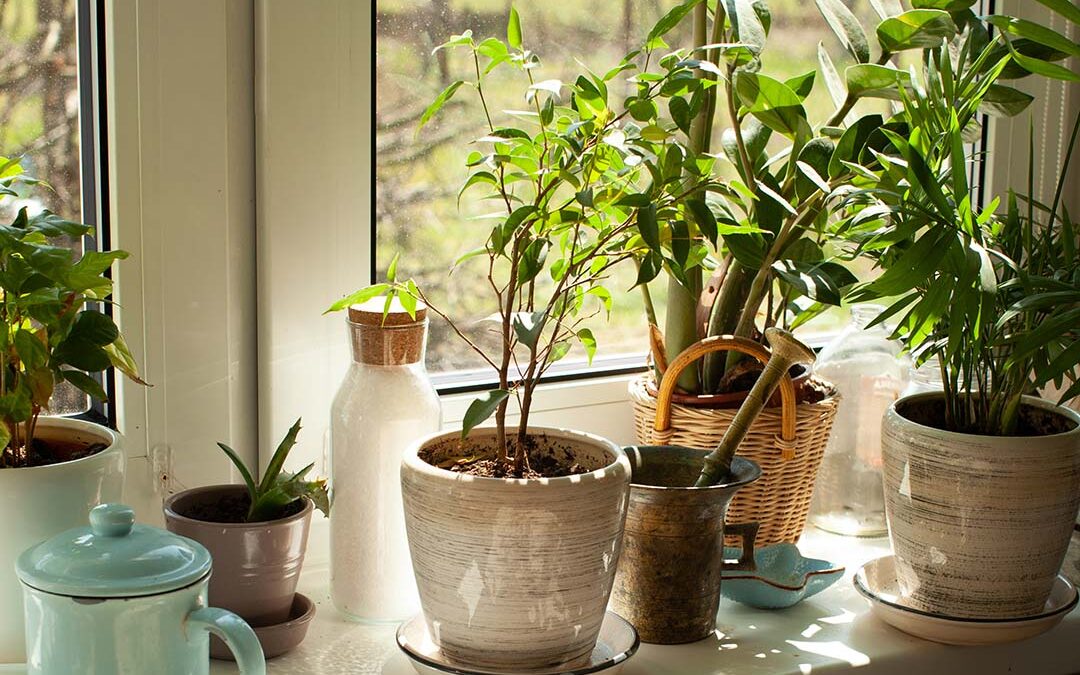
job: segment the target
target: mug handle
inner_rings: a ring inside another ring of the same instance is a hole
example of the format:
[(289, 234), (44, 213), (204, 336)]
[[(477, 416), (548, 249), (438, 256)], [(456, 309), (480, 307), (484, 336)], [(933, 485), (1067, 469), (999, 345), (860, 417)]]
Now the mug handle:
[(736, 561), (724, 560), (721, 567), (725, 570), (737, 570), (756, 571), (756, 565), (754, 551), (754, 545), (759, 526), (759, 522), (725, 524), (725, 534), (739, 535), (742, 539), (742, 548), (740, 558)]
[(222, 639), (233, 653), (240, 672), (244, 675), (266, 675), (265, 661), (261, 645), (256, 635), (250, 626), (236, 614), (220, 608), (206, 607), (190, 612), (186, 620), (192, 628), (204, 630)]

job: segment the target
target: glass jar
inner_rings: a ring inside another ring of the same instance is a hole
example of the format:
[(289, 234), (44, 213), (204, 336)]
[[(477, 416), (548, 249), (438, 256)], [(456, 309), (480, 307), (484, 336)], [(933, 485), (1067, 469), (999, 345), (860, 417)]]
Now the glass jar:
[(821, 351), (814, 368), (815, 374), (833, 383), (842, 397), (819, 472), (810, 514), (811, 522), (821, 529), (849, 536), (879, 536), (887, 533), (882, 479), (881, 428), (883, 414), (903, 389), (907, 367), (906, 360), (900, 358), (901, 345), (889, 339), (889, 331), (883, 326), (866, 327), (884, 309), (874, 304), (851, 307), (852, 322)]
[(907, 387), (903, 390), (902, 397), (920, 393), (939, 391), (943, 391), (944, 387), (938, 357), (931, 357), (922, 365), (916, 368), (913, 364), (909, 367)]
[(427, 332), (426, 308), (420, 306), (412, 318), (396, 300), (383, 318), (384, 297), (349, 309), (348, 325), (353, 361), (332, 403), (330, 435), (330, 483), (332, 506), (330, 519), (331, 597), (335, 606), (350, 619), (369, 622), (400, 621), (419, 611), (419, 604), (406, 537), (400, 485), (400, 466), (403, 453), (416, 439), (439, 430), (441, 414), (439, 396), (428, 377), (424, 363)]

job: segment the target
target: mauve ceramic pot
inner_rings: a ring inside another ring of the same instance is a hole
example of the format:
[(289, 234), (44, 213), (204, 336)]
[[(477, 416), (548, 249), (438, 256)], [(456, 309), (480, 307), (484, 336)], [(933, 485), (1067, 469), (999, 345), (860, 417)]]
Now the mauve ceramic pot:
[(308, 499), (299, 513), (279, 520), (254, 523), (217, 523), (198, 520), (187, 516), (196, 504), (217, 502), (222, 496), (244, 494), (246, 489), (243, 485), (218, 485), (191, 489), (171, 496), (164, 504), (166, 524), (169, 531), (194, 539), (207, 548), (212, 555), (214, 572), (210, 580), (209, 603), (236, 613), (254, 627), (274, 625), (288, 620), (305, 554), (313, 505)]
[[(531, 427), (529, 433), (540, 445), (594, 470), (573, 476), (527, 480), (477, 477), (438, 468), (417, 456), (422, 449), (432, 449), (437, 462), (461, 455), (460, 432), (439, 433), (419, 440), (404, 456), (401, 473), (407, 535), (421, 602), (430, 637), (448, 658), (464, 665), (506, 672), (586, 661), (597, 640), (619, 558), (629, 490), (630, 464), (621, 450), (608, 440), (584, 433), (559, 429)], [(470, 452), (493, 445), (493, 428), (474, 428), (465, 447)]]
[(1043, 609), (1068, 548), (1080, 500), (1080, 414), (1037, 398), (1025, 397), (1024, 404), (1045, 410), (1073, 422), (1072, 430), (1046, 436), (997, 437), (955, 433), (915, 423), (903, 415), (912, 406), (942, 398), (939, 392), (902, 397), (885, 412), (882, 434), (886, 512), (900, 593), (909, 607), (951, 617), (977, 619), (1009, 619), (1039, 614)]

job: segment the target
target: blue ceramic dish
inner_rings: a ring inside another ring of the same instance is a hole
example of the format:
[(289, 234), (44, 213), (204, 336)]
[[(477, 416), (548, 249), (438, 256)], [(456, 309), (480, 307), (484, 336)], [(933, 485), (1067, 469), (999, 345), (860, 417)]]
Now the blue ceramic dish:
[[(723, 597), (757, 608), (774, 609), (789, 607), (827, 588), (843, 576), (845, 568), (836, 566), (827, 561), (803, 557), (794, 544), (782, 543), (755, 550), (756, 571), (735, 570), (723, 571), (721, 591)], [(738, 559), (741, 550), (737, 548), (725, 548), (725, 560)]]

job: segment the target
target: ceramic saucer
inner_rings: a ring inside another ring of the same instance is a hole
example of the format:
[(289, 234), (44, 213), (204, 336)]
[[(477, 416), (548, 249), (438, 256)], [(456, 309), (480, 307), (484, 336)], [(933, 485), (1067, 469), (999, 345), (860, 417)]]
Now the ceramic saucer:
[[(305, 638), (310, 622), (315, 617), (316, 605), (309, 597), (296, 592), (289, 617), (285, 622), (268, 626), (252, 627), (262, 647), (265, 658), (269, 659), (286, 653), (297, 647)], [(235, 660), (231, 650), (216, 636), (211, 636), (210, 654), (212, 658), (222, 660)]]
[[(755, 550), (756, 571), (722, 570), (721, 593), (724, 597), (756, 608), (771, 609), (786, 608), (827, 588), (843, 576), (845, 568), (823, 560), (803, 557), (794, 544), (780, 543)], [(742, 548), (725, 548), (725, 560), (738, 559)]]
[(927, 640), (952, 645), (985, 645), (1023, 640), (1041, 634), (1058, 624), (1078, 603), (1078, 590), (1064, 577), (1058, 575), (1042, 614), (1015, 619), (975, 619), (950, 617), (931, 613), (905, 606), (896, 580), (894, 556), (888, 555), (866, 563), (857, 573), (853, 580), (855, 587), (869, 602), (873, 613), (883, 621), (904, 632)]
[(615, 675), (621, 670), (623, 665), (638, 649), (640, 642), (636, 630), (623, 618), (609, 611), (603, 620), (596, 646), (587, 661), (571, 666), (557, 666), (539, 669), (507, 671), (493, 670), (463, 665), (449, 660), (441, 654), (430, 638), (423, 615), (419, 615), (402, 624), (397, 631), (397, 643), (420, 675), (583, 675), (602, 672), (606, 675)]

